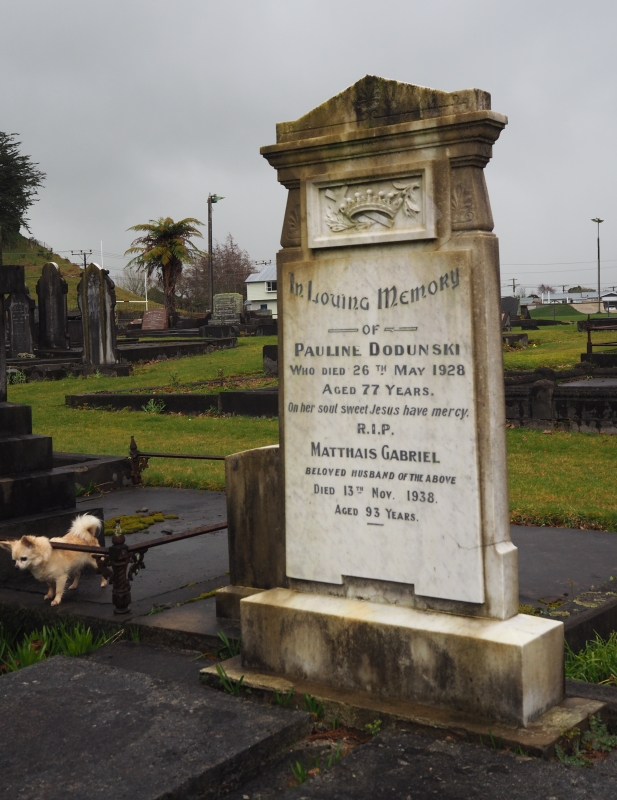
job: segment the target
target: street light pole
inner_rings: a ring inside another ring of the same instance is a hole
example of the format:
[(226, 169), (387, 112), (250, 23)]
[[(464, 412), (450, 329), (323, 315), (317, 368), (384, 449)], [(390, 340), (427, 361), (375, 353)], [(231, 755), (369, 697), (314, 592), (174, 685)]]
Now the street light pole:
[(601, 308), (600, 304), (601, 302), (600, 295), (601, 291), (600, 282), (600, 271), (601, 267), (600, 254), (600, 239), (599, 226), (604, 220), (597, 217), (590, 220), (597, 223), (597, 251), (598, 273), (598, 313), (601, 313)]
[(214, 311), (214, 285), (213, 262), (212, 231), (212, 204), (225, 198), (214, 194), (209, 194), (207, 202), (208, 204), (208, 252), (209, 264), (210, 286), (210, 310), (212, 315)]

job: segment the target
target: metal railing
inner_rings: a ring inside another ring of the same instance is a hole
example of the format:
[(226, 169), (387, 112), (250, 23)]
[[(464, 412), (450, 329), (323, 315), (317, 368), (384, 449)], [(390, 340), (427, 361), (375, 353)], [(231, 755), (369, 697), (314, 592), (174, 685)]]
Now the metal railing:
[(150, 458), (174, 458), (189, 459), (212, 460), (225, 460), (226, 456), (216, 455), (206, 455), (165, 453), (147, 452), (139, 450), (133, 436), (131, 436), (129, 452), (129, 459), (131, 466), (131, 478), (134, 486), (142, 484), (142, 471), (148, 468), (148, 462)]
[(51, 541), (52, 548), (56, 549), (91, 553), (97, 564), (97, 573), (108, 579), (112, 586), (112, 600), (114, 607), (114, 614), (120, 615), (130, 613), (131, 596), (130, 583), (138, 572), (145, 568), (144, 557), (148, 550), (155, 547), (226, 529), (227, 521), (212, 525), (195, 528), (187, 531), (146, 542), (128, 545), (118, 523), (109, 547), (102, 547), (64, 543), (60, 541)]
[(587, 345), (586, 350), (587, 354), (593, 354), (593, 347), (617, 347), (617, 341), (610, 341), (592, 342), (591, 336), (593, 331), (594, 333), (605, 332), (613, 332), (617, 331), (617, 322), (603, 319), (595, 319), (593, 320), (589, 318), (585, 321), (581, 321), (577, 323), (578, 331), (587, 331)]

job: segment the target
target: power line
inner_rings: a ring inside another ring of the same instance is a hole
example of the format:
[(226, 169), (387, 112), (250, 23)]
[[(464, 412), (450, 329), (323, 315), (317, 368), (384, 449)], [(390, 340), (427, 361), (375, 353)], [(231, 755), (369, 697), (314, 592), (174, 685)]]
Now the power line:
[[(503, 266), (537, 266), (560, 265), (587, 264), (591, 263), (596, 265), (597, 261), (581, 261), (579, 262), (542, 262), (534, 263), (536, 262), (524, 263), (504, 263)], [(617, 259), (603, 259), (603, 262), (608, 261), (617, 261)]]
[(70, 251), (73, 256), (83, 256), (83, 266), (84, 270), (85, 270), (87, 266), (86, 259), (87, 261), (87, 256), (92, 255), (92, 250), (87, 251), (85, 250), (77, 250), (75, 251)]

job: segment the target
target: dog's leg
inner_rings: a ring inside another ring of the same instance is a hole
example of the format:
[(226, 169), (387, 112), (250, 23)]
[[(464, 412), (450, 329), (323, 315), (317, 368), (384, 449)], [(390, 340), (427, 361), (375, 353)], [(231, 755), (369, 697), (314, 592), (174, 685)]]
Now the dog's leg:
[(56, 584), (56, 593), (54, 598), (51, 603), (52, 606), (59, 605), (61, 602), (62, 596), (68, 579), (68, 575), (63, 575), (57, 579)]
[(71, 584), (68, 588), (70, 590), (78, 588), (78, 586), (81, 574), (81, 571), (78, 571), (75, 575), (73, 580)]
[(48, 582), (48, 591), (44, 598), (46, 600), (51, 600), (54, 596), (54, 584)]
[[(101, 588), (106, 587), (108, 584), (108, 579), (101, 575), (101, 585), (100, 583)], [(94, 567), (98, 572), (98, 564), (94, 558), (95, 557), (92, 557), (92, 562)]]

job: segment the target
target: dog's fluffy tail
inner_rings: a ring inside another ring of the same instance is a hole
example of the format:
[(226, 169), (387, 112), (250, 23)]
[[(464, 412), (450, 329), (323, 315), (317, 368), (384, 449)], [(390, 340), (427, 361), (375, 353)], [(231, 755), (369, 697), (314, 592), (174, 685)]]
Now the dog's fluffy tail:
[(90, 544), (93, 539), (98, 541), (98, 535), (102, 526), (101, 520), (94, 516), (89, 514), (84, 514), (75, 518), (68, 534), (83, 539), (86, 543)]

